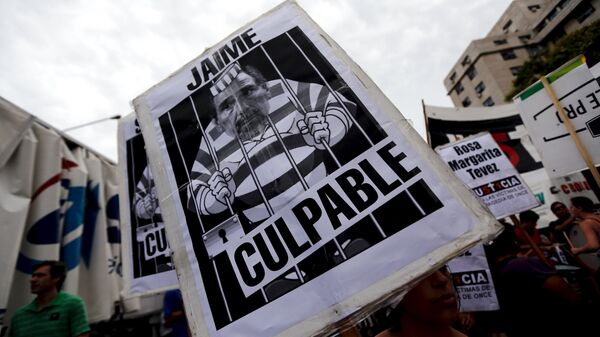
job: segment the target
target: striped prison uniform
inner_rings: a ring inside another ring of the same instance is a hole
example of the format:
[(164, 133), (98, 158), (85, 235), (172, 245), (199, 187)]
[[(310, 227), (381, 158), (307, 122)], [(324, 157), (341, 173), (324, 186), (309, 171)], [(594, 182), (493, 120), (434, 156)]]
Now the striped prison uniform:
[[(266, 82), (270, 93), (269, 103), (270, 107), (269, 115), (283, 141), (283, 146), (268, 123), (263, 133), (252, 139), (244, 141), (243, 144), (267, 200), (275, 212), (284, 206), (304, 190), (299, 177), (285, 154), (284, 145), (291, 155), (298, 169), (309, 187), (323, 179), (327, 174), (320, 149), (307, 145), (297, 125), (298, 121), (304, 119), (304, 114), (296, 108), (288, 90), (280, 79)], [(254, 181), (238, 142), (235, 138), (218, 129), (214, 120), (206, 128), (205, 132), (216, 154), (219, 170), (230, 169), (236, 186), (234, 205), (234, 211), (241, 211), (251, 223), (258, 224), (269, 217), (268, 211)], [(327, 119), (338, 118), (343, 124), (343, 128), (330, 129), (330, 145), (334, 145), (345, 136), (352, 125), (352, 121), (341, 104), (354, 116), (356, 105), (338, 94), (339, 100), (323, 85), (286, 80), (294, 94), (306, 112), (322, 111)], [(206, 201), (206, 197), (210, 191), (207, 182), (216, 169), (207, 147), (207, 141), (203, 139), (191, 171), (188, 193), (188, 209), (205, 215), (229, 212), (226, 205), (219, 202), (209, 205)]]
[(150, 219), (157, 214), (160, 219), (160, 211), (155, 193), (155, 184), (149, 166), (146, 166), (138, 183), (136, 186), (134, 198), (133, 202), (136, 215), (140, 218), (145, 219)]

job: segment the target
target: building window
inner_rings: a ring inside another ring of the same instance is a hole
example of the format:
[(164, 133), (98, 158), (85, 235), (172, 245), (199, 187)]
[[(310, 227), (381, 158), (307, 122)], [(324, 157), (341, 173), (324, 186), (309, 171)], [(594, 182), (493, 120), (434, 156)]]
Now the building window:
[(475, 88), (475, 92), (478, 94), (478, 97), (481, 97), (482, 92), (486, 89), (485, 85), (482, 80)]
[(493, 41), (495, 45), (502, 45), (507, 44), (507, 40), (505, 39), (501, 39), (499, 40), (495, 40)]
[(531, 37), (531, 35), (527, 34), (525, 35), (523, 35), (519, 36), (519, 40), (523, 43), (527, 43)]
[(467, 77), (471, 80), (476, 77), (478, 73), (474, 66), (472, 66), (468, 68), (466, 72)]
[(457, 94), (459, 94), (464, 91), (464, 87), (463, 86), (459, 81), (456, 86), (456, 90), (455, 88)]
[(560, 11), (560, 6), (559, 8), (558, 6), (554, 9), (547, 15), (546, 20), (546, 21), (550, 21), (554, 19), (559, 13)]
[(492, 98), (490, 97), (489, 97), (483, 102), (483, 106), (494, 106), (495, 104)]
[(456, 72), (453, 72), (449, 79), (450, 79), (450, 80), (453, 84), (456, 78)]
[(545, 20), (543, 21), (534, 28), (534, 31), (536, 34), (541, 32), (546, 26), (546, 22)]
[(505, 60), (515, 59), (517, 57), (513, 50), (506, 50), (501, 53), (502, 58)]
[(534, 45), (530, 46), (529, 45), (526, 49), (530, 57), (534, 57), (534, 56), (538, 55), (541, 50), (538, 46)]
[(534, 13), (541, 8), (540, 5), (531, 5), (527, 7), (529, 8), (528, 9), (532, 12)]
[(462, 102), (463, 107), (467, 107), (471, 105), (471, 101), (469, 97), (466, 97)]
[(512, 20), (510, 20), (503, 26), (502, 30), (506, 31), (512, 24)]
[(471, 60), (469, 56), (467, 54), (463, 59), (461, 63), (463, 66), (467, 65), (471, 63)]
[(517, 76), (520, 71), (522, 68), (522, 66), (514, 66), (516, 67), (511, 67), (510, 70), (513, 76)]
[(583, 23), (591, 14), (595, 12), (595, 8), (590, 4), (587, 4), (587, 7), (581, 8), (583, 9), (579, 11), (578, 15), (577, 20), (579, 23)]

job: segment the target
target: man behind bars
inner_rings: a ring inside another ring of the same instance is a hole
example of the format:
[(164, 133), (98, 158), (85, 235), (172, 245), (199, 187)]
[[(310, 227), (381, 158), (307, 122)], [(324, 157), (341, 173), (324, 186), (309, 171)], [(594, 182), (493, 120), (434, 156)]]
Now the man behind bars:
[(241, 210), (250, 223), (256, 226), (309, 187), (327, 176), (322, 153), (340, 141), (352, 126), (356, 105), (340, 95), (319, 84), (298, 82), (286, 79), (266, 80), (260, 72), (251, 66), (241, 67), (237, 62), (230, 65), (214, 79), (211, 89), (214, 119), (206, 128), (206, 137), (202, 141), (192, 169), (190, 188), (188, 192), (188, 209), (207, 215), (232, 211), (228, 208), (235, 202), (237, 210)]
[[(138, 244), (138, 256), (143, 256), (145, 261), (154, 259), (155, 273), (173, 270), (173, 264), (170, 257), (171, 251), (168, 245), (162, 217), (157, 197), (155, 182), (149, 166), (146, 166), (136, 186), (133, 202), (134, 213), (140, 220), (134, 222), (131, 226), (135, 226), (136, 234), (136, 241)], [(147, 233), (155, 231), (155, 240), (150, 240), (146, 242)], [(152, 243), (156, 244), (151, 247), (147, 247), (148, 244), (152, 245)], [(141, 274), (145, 275), (151, 269)], [(149, 219), (149, 223), (144, 221)], [(140, 227), (139, 223), (143, 224)]]

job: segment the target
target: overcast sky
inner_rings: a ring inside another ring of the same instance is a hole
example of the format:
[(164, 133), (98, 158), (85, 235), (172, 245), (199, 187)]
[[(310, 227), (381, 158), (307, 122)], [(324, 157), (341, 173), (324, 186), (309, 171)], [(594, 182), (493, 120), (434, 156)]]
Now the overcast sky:
[[(0, 5), (0, 95), (61, 130), (76, 125), (118, 114), (126, 114), (131, 111), (131, 100), (239, 28), (281, 2), (277, 0), (236, 1), (232, 0), (147, 1), (1, 0)], [(421, 98), (428, 104), (446, 106), (452, 105), (443, 85), (443, 79), (472, 39), (484, 37), (511, 1), (507, 0), (429, 0), (326, 1), (298, 0), (300, 4), (312, 17), (366, 72), (422, 135), (424, 131)], [(112, 120), (69, 132), (74, 138), (112, 159), (117, 159), (116, 121)]]

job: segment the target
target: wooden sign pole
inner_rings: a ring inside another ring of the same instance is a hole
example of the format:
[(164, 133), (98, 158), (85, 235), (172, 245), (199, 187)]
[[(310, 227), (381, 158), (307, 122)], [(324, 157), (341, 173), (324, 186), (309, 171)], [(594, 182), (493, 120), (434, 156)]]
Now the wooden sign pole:
[(540, 79), (546, 91), (550, 97), (562, 120), (570, 135), (583, 158), (586, 164), (592, 173), (597, 185), (600, 186), (600, 174), (596, 168), (587, 150), (577, 134), (574, 127), (570, 120), (566, 114), (557, 97), (553, 89), (544, 75)]
[(551, 265), (544, 255), (540, 248), (538, 246), (527, 232), (522, 226), (522, 225), (518, 219), (515, 215), (511, 215), (510, 217), (513, 222), (513, 224), (521, 230), (524, 235), (525, 238), (528, 242), (540, 260), (544, 263), (549, 266), (551, 266)]
[(569, 245), (569, 249), (574, 248), (574, 246), (572, 242), (569, 237), (565, 231), (561, 231)]

